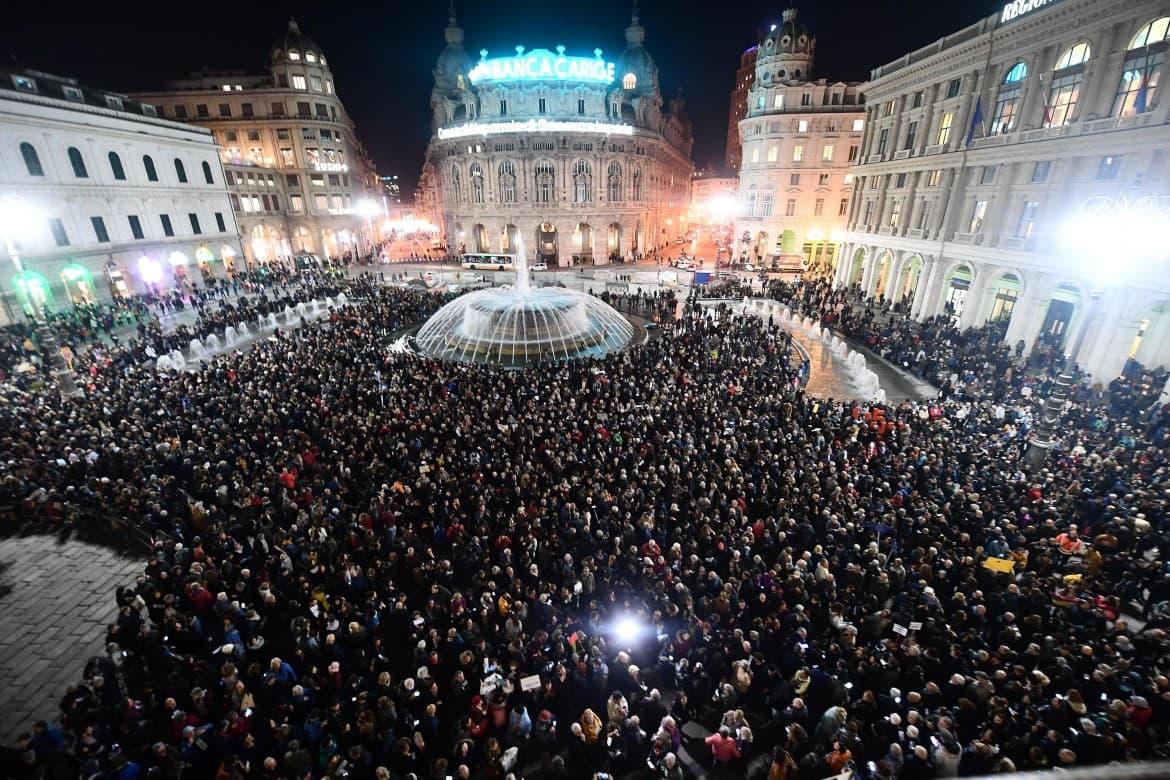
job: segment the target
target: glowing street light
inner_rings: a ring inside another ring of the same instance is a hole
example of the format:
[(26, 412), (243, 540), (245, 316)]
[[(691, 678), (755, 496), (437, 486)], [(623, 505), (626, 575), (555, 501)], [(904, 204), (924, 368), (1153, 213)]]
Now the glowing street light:
[[(20, 198), (9, 196), (0, 200), (0, 228), (5, 248), (14, 267), (18, 279), (22, 279), (25, 272), (16, 244), (18, 237), (30, 234), (34, 225), (44, 224), (45, 215)], [(62, 396), (78, 396), (82, 392), (76, 385), (73, 372), (64, 358), (53, 333), (44, 320), (43, 313), (32, 300), (28, 300), (39, 343)]]

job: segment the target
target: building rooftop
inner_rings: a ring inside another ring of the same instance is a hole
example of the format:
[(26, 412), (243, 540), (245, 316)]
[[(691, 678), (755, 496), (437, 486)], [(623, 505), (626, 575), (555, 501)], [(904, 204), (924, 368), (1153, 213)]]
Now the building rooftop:
[(159, 117), (156, 106), (132, 99), (125, 94), (84, 86), (75, 78), (56, 75), (36, 70), (20, 68), (0, 68), (0, 91), (60, 100), (72, 103), (122, 112), (135, 116), (155, 118)]

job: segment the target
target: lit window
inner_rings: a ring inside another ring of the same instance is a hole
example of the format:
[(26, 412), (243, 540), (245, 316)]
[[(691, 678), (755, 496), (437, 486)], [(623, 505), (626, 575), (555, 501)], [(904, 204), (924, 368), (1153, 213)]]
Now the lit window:
[(799, 162), (803, 161), (804, 155), (804, 146), (799, 144), (793, 147), (793, 161)]
[(951, 128), (954, 116), (953, 112), (946, 112), (941, 117), (936, 140), (936, 144), (941, 145), (947, 144), (949, 141)]
[(13, 75), (12, 80), (14, 85), (17, 90), (35, 93), (39, 92), (35, 81), (26, 77)]
[(632, 90), (636, 89), (637, 81), (636, 75), (632, 73), (626, 73), (622, 79), (622, 88), (626, 90)]
[(808, 120), (799, 120), (798, 125), (798, 132), (804, 133), (808, 131), (809, 125)]
[(843, 183), (847, 185), (851, 185), (854, 180), (854, 175), (851, 173), (844, 174)]
[(773, 162), (777, 161), (778, 157), (778, 147), (774, 145), (769, 147), (768, 152), (767, 158), (768, 162)]
[(305, 60), (310, 63), (315, 63), (317, 60), (317, 56), (315, 52), (310, 51), (305, 53)]
[(822, 151), (822, 162), (830, 162), (833, 160), (835, 148), (833, 144), (824, 144)]
[(774, 95), (774, 108), (779, 109), (783, 109), (784, 99), (783, 93)]
[(861, 132), (864, 126), (864, 119), (856, 119), (853, 121), (852, 130), (854, 132)]
[(302, 58), (299, 51), (295, 50), (289, 50), (287, 55), (289, 60), (298, 61)]
[(300, 90), (305, 90), (307, 85), (306, 79), (304, 75), (292, 75), (291, 78), (292, 88)]

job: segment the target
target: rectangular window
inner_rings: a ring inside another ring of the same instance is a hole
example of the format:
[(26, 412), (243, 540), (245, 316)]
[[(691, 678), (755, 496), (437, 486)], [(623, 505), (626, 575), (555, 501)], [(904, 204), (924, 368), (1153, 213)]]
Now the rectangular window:
[(270, 107), (272, 116), (277, 117), (281, 117), (285, 116), (285, 105), (281, 102), (273, 102)]
[(49, 218), (49, 224), (56, 246), (69, 246), (69, 241), (63, 222), (60, 218)]
[(790, 175), (790, 186), (799, 186), (800, 182), (800, 173), (794, 173)]
[(316, 114), (317, 118), (325, 119), (329, 118), (328, 108), (327, 104), (317, 103), (315, 105)]
[(812, 97), (810, 93), (806, 93), (801, 95), (801, 106), (812, 106)]
[(774, 196), (772, 192), (766, 192), (762, 194), (761, 203), (760, 217), (768, 217), (772, 216), (773, 210), (773, 202)]
[(923, 200), (919, 213), (916, 228), (922, 231), (927, 231), (929, 228), (929, 223), (932, 206), (932, 201), (928, 200)]
[(278, 141), (287, 141), (291, 140), (291, 131), (287, 128), (278, 128), (276, 132)]
[(325, 179), (324, 175), (310, 175), (310, 181), (311, 185), (315, 187), (325, 187)]
[(859, 152), (859, 145), (851, 145), (849, 149), (848, 162), (856, 162), (858, 158)]
[(301, 131), (302, 136), (302, 140), (316, 140), (316, 131), (312, 128), (302, 128)]
[(245, 118), (253, 118), (254, 114), (253, 103), (242, 103), (241, 108), (242, 116)]
[(968, 232), (973, 234), (977, 233), (981, 230), (986, 213), (988, 201), (984, 200), (976, 200), (974, 204)]
[(980, 184), (984, 185), (993, 183), (995, 178), (996, 168), (994, 165), (988, 165), (982, 167), (980, 175)]
[(889, 130), (888, 128), (883, 128), (879, 134), (879, 140), (877, 150), (878, 155), (884, 155), (886, 151), (888, 142)]
[(271, 211), (271, 206), (268, 194), (264, 194), (260, 196), (262, 201), (264, 211)]
[(892, 203), (889, 215), (888, 226), (892, 228), (897, 228), (899, 225), (902, 205), (902, 201), (897, 200)]
[(328, 174), (328, 180), (329, 186), (334, 187), (340, 186), (340, 176), (337, 174)]
[(180, 105), (176, 105), (174, 108), (174, 115), (176, 119), (186, 119), (188, 115), (186, 106)]
[(499, 116), (507, 116), (507, 100), (502, 98), (499, 102)]
[(867, 201), (865, 205), (864, 215), (862, 225), (868, 229), (870, 226), (875, 203), (874, 201)]
[(286, 178), (286, 186), (292, 188), (299, 188), (299, 176), (295, 174), (287, 174), (285, 178)]
[(249, 141), (257, 142), (260, 141), (260, 134), (259, 130), (253, 129), (247, 131), (247, 136)]
[(850, 173), (846, 173), (843, 178), (843, 183), (846, 185), (851, 185), (854, 180), (854, 174)]
[(546, 98), (540, 97), (538, 100), (538, 113), (542, 114), (546, 113)]
[(818, 186), (826, 186), (830, 184), (830, 174), (821, 173), (818, 177)]
[(804, 146), (799, 144), (794, 146), (793, 153), (793, 161), (798, 162), (803, 161), (804, 157)]
[(839, 203), (838, 216), (843, 216), (847, 215), (848, 210), (849, 202), (848, 198), (842, 198)]
[(783, 93), (777, 93), (774, 98), (774, 108), (778, 109), (782, 109), (784, 104), (784, 97)]
[(767, 160), (770, 162), (775, 162), (778, 158), (778, 146), (773, 145), (768, 148)]
[(1051, 165), (1051, 161), (1047, 160), (1035, 162), (1031, 178), (1031, 183), (1045, 183), (1048, 179)]
[(296, 102), (298, 118), (311, 118), (311, 110), (310, 103), (306, 101)]
[(883, 106), (883, 116), (886, 117), (893, 115), (896, 107), (896, 101), (892, 99), (885, 102)]
[(809, 131), (809, 124), (808, 120), (798, 120), (798, 132), (804, 133)]
[(191, 213), (189, 215), (189, 219), (192, 230), (193, 233), (197, 235), (201, 234), (201, 231), (197, 214)]
[(753, 192), (748, 193), (747, 205), (745, 211), (745, 216), (750, 217), (756, 216), (757, 193)]
[(174, 237), (174, 230), (169, 215), (165, 214), (160, 214), (160, 221), (165, 237)]
[(760, 156), (760, 150), (758, 146), (752, 147), (751, 160), (752, 163), (758, 163)]
[(279, 196), (273, 194), (271, 197), (272, 210), (276, 211), (280, 211), (280, 205)]
[(945, 112), (941, 117), (936, 139), (936, 144), (940, 145), (944, 145), (948, 143), (950, 138), (950, 134), (954, 116), (954, 112)]
[(98, 216), (91, 217), (91, 223), (95, 232), (96, 240), (100, 243), (108, 243), (110, 240), (103, 218)]
[(912, 108), (918, 108), (922, 106), (924, 97), (924, 91), (921, 90), (914, 93), (912, 101)]
[(305, 75), (294, 74), (290, 76), (292, 88), (299, 90), (305, 90), (307, 85)]
[(813, 216), (819, 216), (823, 215), (825, 200), (824, 198), (817, 198), (814, 203), (814, 209)]
[(1024, 239), (1029, 238), (1033, 231), (1039, 207), (1039, 203), (1035, 201), (1026, 201), (1023, 205), (1019, 222), (1016, 231), (1016, 237)]
[(303, 197), (299, 194), (289, 194), (289, 211), (293, 213), (302, 213), (304, 208), (303, 203)]
[(314, 207), (317, 213), (325, 213), (328, 209), (328, 199), (326, 194), (314, 194)]
[(961, 88), (961, 79), (957, 78), (950, 81), (948, 87), (946, 97), (949, 98), (953, 98), (958, 96)]
[(797, 201), (794, 199), (788, 199), (786, 202), (786, 206), (785, 215), (790, 217), (795, 216), (796, 212), (796, 205)]
[(929, 171), (927, 177), (927, 186), (934, 187), (939, 186), (941, 179), (942, 169), (934, 169)]
[(205, 118), (209, 117), (209, 110), (207, 104), (196, 104), (196, 113), (197, 117), (201, 118)]
[(322, 91), (323, 87), (322, 79), (319, 76), (313, 75), (309, 77), (310, 86), (313, 90), (318, 92)]
[(1120, 164), (1121, 158), (1118, 156), (1106, 156), (1101, 158), (1096, 178), (1099, 180), (1112, 180), (1117, 178), (1120, 170)]
[(864, 125), (864, 119), (854, 119), (852, 127), (853, 132), (862, 132)]
[(221, 212), (215, 212), (214, 215), (218, 232), (221, 233), (226, 233), (227, 229), (223, 215)]
[(144, 239), (144, 233), (138, 216), (134, 215), (129, 215), (128, 220), (133, 238), (136, 239)]
[(230, 143), (238, 141), (238, 133), (233, 130), (228, 130), (224, 132), (224, 136), (225, 142)]
[(291, 148), (281, 148), (279, 151), (282, 165), (286, 167), (295, 167), (295, 159), (293, 151)]
[(64, 86), (62, 88), (65, 99), (75, 102), (84, 102), (84, 95), (82, 91), (74, 87)]
[(218, 109), (220, 118), (231, 118), (232, 115), (231, 106), (230, 104), (219, 104)]
[(914, 149), (916, 141), (916, 137), (919, 123), (916, 121), (911, 121), (908, 126), (904, 147), (905, 150), (910, 150)]
[(578, 115), (585, 115), (585, 99), (579, 98), (577, 102), (577, 111)]
[(822, 149), (822, 154), (821, 158), (822, 162), (832, 162), (834, 156), (835, 148), (833, 144), (825, 144)]
[(905, 187), (907, 178), (907, 174), (905, 172), (897, 174), (895, 186), (896, 188), (900, 189)]

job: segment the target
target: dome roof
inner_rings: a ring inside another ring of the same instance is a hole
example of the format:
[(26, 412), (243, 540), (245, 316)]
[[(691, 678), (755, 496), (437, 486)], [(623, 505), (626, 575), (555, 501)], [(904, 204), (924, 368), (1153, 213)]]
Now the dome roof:
[(620, 84), (622, 77), (628, 73), (632, 73), (637, 77), (639, 89), (650, 87), (656, 74), (656, 65), (649, 53), (643, 46), (645, 38), (645, 30), (640, 24), (635, 5), (630, 25), (625, 30), (627, 45), (619, 57), (616, 65), (617, 83)]
[(811, 53), (815, 46), (815, 39), (805, 26), (796, 20), (797, 12), (795, 8), (784, 9), (782, 24), (775, 27), (766, 35), (761, 45), (760, 55), (765, 57), (769, 55), (791, 53)]
[(458, 25), (453, 2), (449, 10), (449, 22), (444, 32), (445, 39), (447, 46), (440, 55), (436, 63), (435, 71), (437, 78), (452, 78), (460, 74), (467, 75), (473, 67), (472, 59), (463, 46), (464, 32)]
[(297, 51), (301, 58), (305, 58), (305, 54), (310, 52), (324, 64), (325, 59), (320, 47), (306, 35), (302, 33), (295, 19), (290, 17), (287, 30), (276, 38), (272, 46), (272, 56), (274, 61), (283, 60), (287, 58), (287, 51)]

